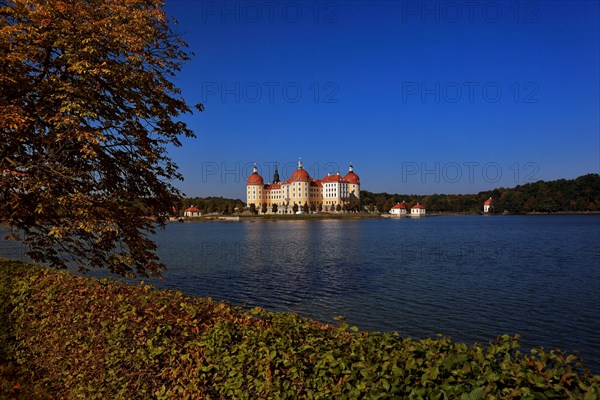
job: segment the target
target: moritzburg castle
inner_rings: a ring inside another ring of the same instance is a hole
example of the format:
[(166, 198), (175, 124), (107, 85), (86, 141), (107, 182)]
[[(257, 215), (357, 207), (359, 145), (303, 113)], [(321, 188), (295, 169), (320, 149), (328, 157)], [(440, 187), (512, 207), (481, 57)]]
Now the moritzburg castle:
[(360, 196), (360, 182), (359, 177), (353, 170), (352, 164), (350, 164), (348, 173), (343, 176), (339, 174), (329, 174), (320, 180), (313, 179), (303, 167), (302, 162), (299, 160), (297, 169), (292, 173), (291, 177), (284, 182), (280, 181), (279, 174), (276, 166), (272, 184), (265, 184), (263, 178), (258, 173), (255, 165), (252, 173), (247, 180), (247, 206), (254, 204), (257, 209), (266, 204), (270, 213), (275, 205), (278, 214), (290, 213), (295, 204), (299, 209), (305, 205), (328, 211), (334, 211), (338, 205), (343, 206), (359, 200)]

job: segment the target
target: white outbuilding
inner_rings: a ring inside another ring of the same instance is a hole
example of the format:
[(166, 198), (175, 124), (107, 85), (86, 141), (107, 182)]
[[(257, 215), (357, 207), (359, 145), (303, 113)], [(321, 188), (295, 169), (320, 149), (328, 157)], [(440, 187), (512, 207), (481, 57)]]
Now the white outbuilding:
[(417, 203), (416, 205), (411, 208), (411, 216), (417, 216), (415, 217), (423, 216), (426, 214), (426, 210), (424, 206)]
[(491, 196), (489, 199), (484, 202), (484, 204), (483, 209), (484, 213), (489, 213), (491, 208), (492, 208), (493, 204), (493, 201)]
[(187, 217), (197, 217), (201, 216), (201, 212), (199, 209), (192, 205), (191, 207), (187, 208), (184, 212), (184, 216)]
[(393, 206), (390, 210), (390, 213), (391, 215), (400, 216), (408, 214), (406, 208), (403, 203), (397, 203), (397, 204)]

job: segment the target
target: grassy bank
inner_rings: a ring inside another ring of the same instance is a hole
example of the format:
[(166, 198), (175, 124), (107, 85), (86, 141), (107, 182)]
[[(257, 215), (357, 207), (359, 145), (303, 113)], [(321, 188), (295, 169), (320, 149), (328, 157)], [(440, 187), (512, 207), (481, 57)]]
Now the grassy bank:
[(469, 346), (443, 338), (420, 340), (402, 338), (394, 334), (356, 333), (343, 324), (336, 327), (321, 324), (290, 313), (270, 313), (260, 309), (248, 311), (209, 299), (186, 296), (179, 292), (159, 290), (147, 285), (130, 285), (110, 280), (97, 280), (0, 259), (0, 385), (0, 398), (170, 399), (215, 398), (336, 398), (460, 398), (464, 399), (503, 398), (577, 398), (594, 399), (600, 397), (600, 376), (591, 376), (575, 357), (536, 349), (526, 355), (520, 352), (517, 338), (505, 336), (490, 344)]

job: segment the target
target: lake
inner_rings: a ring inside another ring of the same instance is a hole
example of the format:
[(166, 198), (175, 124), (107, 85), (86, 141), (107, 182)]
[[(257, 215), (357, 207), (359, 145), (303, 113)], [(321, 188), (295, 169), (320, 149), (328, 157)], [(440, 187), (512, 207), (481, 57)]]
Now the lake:
[(579, 351), (586, 364), (596, 373), (600, 373), (600, 215), (560, 215), (556, 216), (454, 216), (413, 219), (300, 220), (184, 223), (173, 223), (156, 235), (160, 255), (169, 267), (162, 281), (152, 281), (159, 286), (180, 289), (186, 293), (210, 297), (249, 307), (258, 306), (274, 311), (291, 311), (326, 322), (337, 316), (344, 316), (347, 322), (363, 330), (396, 331), (405, 336), (424, 338), (441, 333), (463, 343), (486, 342), (504, 333), (521, 333), (523, 345), (562, 349), (568, 352)]

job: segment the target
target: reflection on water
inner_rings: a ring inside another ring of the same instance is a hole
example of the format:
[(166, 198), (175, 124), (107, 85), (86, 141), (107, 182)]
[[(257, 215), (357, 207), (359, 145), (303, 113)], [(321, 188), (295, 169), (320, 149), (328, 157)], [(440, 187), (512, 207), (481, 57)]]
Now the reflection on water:
[(348, 322), (366, 330), (398, 331), (403, 336), (426, 337), (442, 333), (464, 342), (485, 342), (503, 333), (522, 333), (524, 345), (542, 345), (548, 348), (559, 347), (567, 351), (580, 350), (586, 363), (600, 373), (600, 293), (600, 215), (587, 216), (516, 216), (444, 217), (412, 219), (293, 221), (263, 221), (232, 223), (217, 222), (172, 224), (156, 235), (159, 253), (169, 267), (157, 285), (180, 289), (184, 292), (277, 311), (292, 311), (327, 322), (337, 315), (344, 315)]
[(171, 266), (162, 285), (176, 287), (188, 292), (227, 300), (235, 304), (257, 305), (273, 310), (291, 310), (326, 322), (341, 314), (351, 323), (368, 330), (398, 331), (402, 336), (431, 337), (439, 332), (464, 342), (485, 342), (502, 333), (522, 333), (524, 345), (543, 345), (551, 348), (560, 347), (568, 351), (579, 349), (590, 366), (600, 371), (599, 331), (600, 299), (596, 289), (600, 286), (600, 216), (559, 216), (555, 217), (455, 217), (391, 220), (262, 221), (233, 224), (215, 223), (174, 225), (158, 235), (159, 251)]
[[(333, 294), (345, 291), (344, 284), (352, 270), (349, 266), (355, 264), (360, 257), (357, 246), (352, 246), (352, 242), (360, 240), (358, 225), (336, 220), (310, 221), (261, 222), (244, 224), (242, 245), (236, 251), (236, 256), (244, 273), (244, 280), (239, 288), (240, 302), (251, 305), (264, 305), (264, 299), (268, 297), (274, 301), (268, 306), (280, 310), (307, 310), (335, 302)], [(249, 280), (253, 285), (244, 284)], [(314, 265), (321, 265), (315, 270)]]

